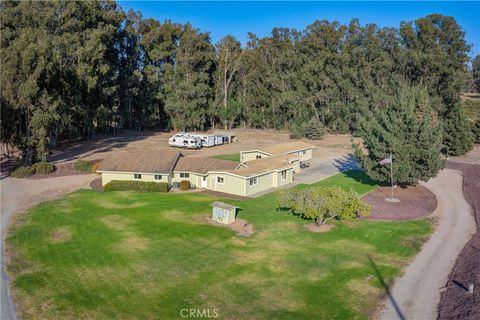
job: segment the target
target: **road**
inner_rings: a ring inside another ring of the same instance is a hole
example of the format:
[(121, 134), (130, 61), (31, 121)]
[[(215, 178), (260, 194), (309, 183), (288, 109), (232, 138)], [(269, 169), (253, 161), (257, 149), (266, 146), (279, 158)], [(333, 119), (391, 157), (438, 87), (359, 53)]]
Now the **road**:
[(15, 213), (29, 208), (41, 202), (75, 190), (84, 187), (88, 187), (89, 182), (99, 176), (93, 175), (83, 175), (56, 177), (38, 180), (7, 178), (2, 179), (0, 183), (1, 203), (1, 239), (0, 243), (1, 257), (1, 314), (0, 316), (1, 320), (13, 320), (17, 318), (14, 306), (10, 295), (8, 274), (5, 269), (5, 260), (3, 246), (12, 217)]
[(405, 319), (437, 319), (437, 306), (440, 300), (440, 290), (445, 286), (450, 272), (458, 255), (475, 231), (476, 227), (471, 212), (471, 208), (465, 199), (462, 188), (462, 176), (460, 171), (445, 169), (436, 177), (423, 185), (432, 191), (437, 196), (438, 206), (435, 214), (439, 220), (435, 231), (432, 236), (424, 245), (421, 251), (407, 268), (404, 276), (396, 281), (392, 290), (392, 298), (387, 298), (384, 309), (380, 314), (380, 319), (401, 319), (392, 302), (393, 298)]

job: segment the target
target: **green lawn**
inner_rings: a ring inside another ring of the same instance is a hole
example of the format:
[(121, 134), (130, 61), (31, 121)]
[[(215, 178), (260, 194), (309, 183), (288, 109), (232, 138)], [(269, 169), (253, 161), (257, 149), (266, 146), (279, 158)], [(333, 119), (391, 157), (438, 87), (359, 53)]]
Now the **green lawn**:
[[(13, 277), (13, 290), (24, 318), (91, 319), (121, 318), (154, 319), (180, 318), (180, 310), (187, 308), (217, 308), (220, 319), (228, 318), (271, 319), (367, 318), (377, 305), (382, 289), (367, 258), (371, 256), (387, 282), (399, 274), (432, 230), (430, 220), (403, 222), (378, 222), (358, 220), (339, 222), (334, 230), (322, 234), (307, 232), (302, 226), (310, 222), (276, 210), (277, 192), (252, 200), (241, 201), (221, 200), (241, 206), (240, 217), (253, 224), (256, 232), (249, 238), (237, 237), (233, 231), (207, 224), (202, 218), (210, 216), (210, 203), (216, 199), (203, 194), (168, 194), (121, 192), (98, 193), (88, 190), (81, 190), (57, 200), (44, 203), (30, 211), (12, 231), (7, 241), (9, 248), (15, 250), (8, 268)], [(376, 186), (358, 173), (344, 173), (317, 183), (317, 187), (337, 185), (363, 194)]]
[(216, 155), (210, 157), (213, 158), (225, 160), (240, 162), (240, 154), (238, 153), (234, 153), (236, 154), (230, 154)]

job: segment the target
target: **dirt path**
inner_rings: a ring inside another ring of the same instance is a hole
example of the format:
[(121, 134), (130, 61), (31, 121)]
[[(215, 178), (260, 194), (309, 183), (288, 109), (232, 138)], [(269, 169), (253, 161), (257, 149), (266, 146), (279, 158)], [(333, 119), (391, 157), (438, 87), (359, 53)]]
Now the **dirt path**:
[(4, 243), (12, 217), (15, 213), (29, 208), (39, 203), (83, 187), (88, 187), (91, 180), (95, 179), (98, 175), (79, 175), (77, 176), (69, 176), (57, 177), (39, 180), (23, 179), (5, 178), (0, 182), (1, 204), (1, 239), (0, 243), (1, 257), (1, 314), (0, 319), (12, 320), (17, 318), (15, 313), (14, 306), (11, 299), (9, 287), (9, 280), (5, 268), (5, 262), (3, 248)]
[[(447, 169), (441, 172), (437, 178), (431, 180), (423, 185), (432, 191), (437, 196), (438, 206), (435, 214), (439, 219), (437, 228), (432, 236), (424, 245), (421, 251), (414, 260), (407, 268), (404, 276), (395, 283), (392, 292), (392, 297), (405, 319), (437, 319), (437, 308), (440, 298), (440, 289), (445, 286), (450, 272), (458, 255), (475, 231), (475, 223), (470, 212), (471, 208), (464, 198), (462, 187), (462, 177), (460, 172)], [(392, 299), (388, 299), (385, 304), (385, 308), (380, 315), (381, 319), (401, 319), (392, 303)]]

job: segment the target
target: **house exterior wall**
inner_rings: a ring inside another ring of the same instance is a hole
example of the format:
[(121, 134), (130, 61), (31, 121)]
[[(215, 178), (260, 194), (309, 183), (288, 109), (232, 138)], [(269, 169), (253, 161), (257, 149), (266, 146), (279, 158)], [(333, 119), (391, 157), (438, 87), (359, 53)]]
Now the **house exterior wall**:
[[(191, 184), (198, 188), (202, 187), (201, 186), (201, 183), (202, 175), (197, 173), (190, 172), (186, 172), (174, 171), (172, 175), (172, 180), (171, 178), (172, 183), (175, 182), (180, 182), (186, 180), (190, 181)], [(180, 173), (188, 173), (190, 177), (186, 178), (180, 178)]]
[(241, 152), (240, 156), (240, 160), (241, 162), (245, 162), (257, 159), (256, 157), (259, 156), (263, 157), (262, 158), (271, 156), (269, 154), (259, 151), (248, 151), (244, 152)]
[(301, 161), (305, 161), (313, 159), (312, 158), (313, 150), (311, 149), (306, 149), (298, 151), (287, 153), (288, 154), (292, 154), (297, 156), (297, 155), (299, 156)]
[(287, 173), (287, 176), (285, 180), (282, 180), (282, 176), (281, 178), (282, 173), (281, 173), (283, 170), (274, 173), (276, 177), (276, 183), (275, 187), (280, 187), (288, 184), (292, 182), (293, 182), (293, 169), (286, 169)]
[(274, 178), (275, 172), (271, 172), (273, 173), (264, 174), (257, 176), (256, 175), (257, 182), (258, 183), (254, 185), (250, 185), (250, 178), (246, 180), (246, 196), (249, 196), (254, 194), (260, 192), (267, 190), (274, 187)]
[(170, 183), (170, 178), (168, 174), (163, 174), (157, 173), (162, 176), (162, 180), (155, 180), (153, 176), (157, 174), (149, 173), (141, 173), (141, 179), (134, 179), (134, 173), (110, 172), (102, 172), (101, 177), (102, 175), (102, 186), (106, 185), (109, 182), (113, 180), (128, 181), (132, 181), (155, 182), (163, 182)]
[[(245, 189), (246, 181), (244, 178), (226, 173), (210, 173), (207, 178), (207, 189), (215, 191), (233, 194), (242, 196), (246, 196), (246, 191)], [(216, 178), (220, 176), (224, 178), (224, 183), (218, 183)]]

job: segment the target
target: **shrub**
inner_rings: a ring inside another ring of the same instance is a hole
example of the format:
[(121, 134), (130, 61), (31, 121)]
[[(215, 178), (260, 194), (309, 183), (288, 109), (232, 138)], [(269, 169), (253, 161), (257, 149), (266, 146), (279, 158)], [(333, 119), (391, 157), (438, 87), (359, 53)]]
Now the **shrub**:
[(131, 181), (112, 180), (104, 186), (104, 191), (128, 191), (151, 192), (168, 192), (168, 184), (164, 182), (157, 183), (155, 182)]
[(55, 166), (47, 162), (37, 162), (39, 163), (35, 163), (32, 167), (33, 168), (35, 173), (38, 174), (48, 174), (54, 171)]
[(30, 176), (34, 174), (35, 173), (35, 169), (31, 166), (20, 166), (10, 173), (10, 176), (17, 178), (25, 178)]
[(476, 121), (472, 123), (472, 133), (474, 138), (474, 142), (476, 143), (480, 143), (480, 116)]
[(180, 180), (180, 189), (183, 190), (189, 190), (190, 188), (190, 181), (186, 180), (182, 180), (181, 182)]
[(314, 219), (318, 226), (324, 223), (328, 220), (334, 218), (338, 220), (345, 219), (349, 219), (361, 216), (366, 216), (370, 214), (371, 210), (370, 206), (359, 198), (355, 193), (345, 191), (337, 187), (329, 188), (315, 188), (299, 191), (287, 191), (281, 197), (278, 205), (279, 209), (289, 211), (306, 219)]
[(74, 169), (81, 172), (91, 172), (92, 166), (92, 165), (89, 161), (83, 160), (77, 160), (74, 164)]
[(293, 139), (300, 139), (305, 136), (305, 124), (303, 123), (294, 123), (290, 128), (290, 138)]
[(90, 172), (95, 173), (97, 173), (97, 170), (100, 164), (99, 162), (92, 164), (91, 167)]

